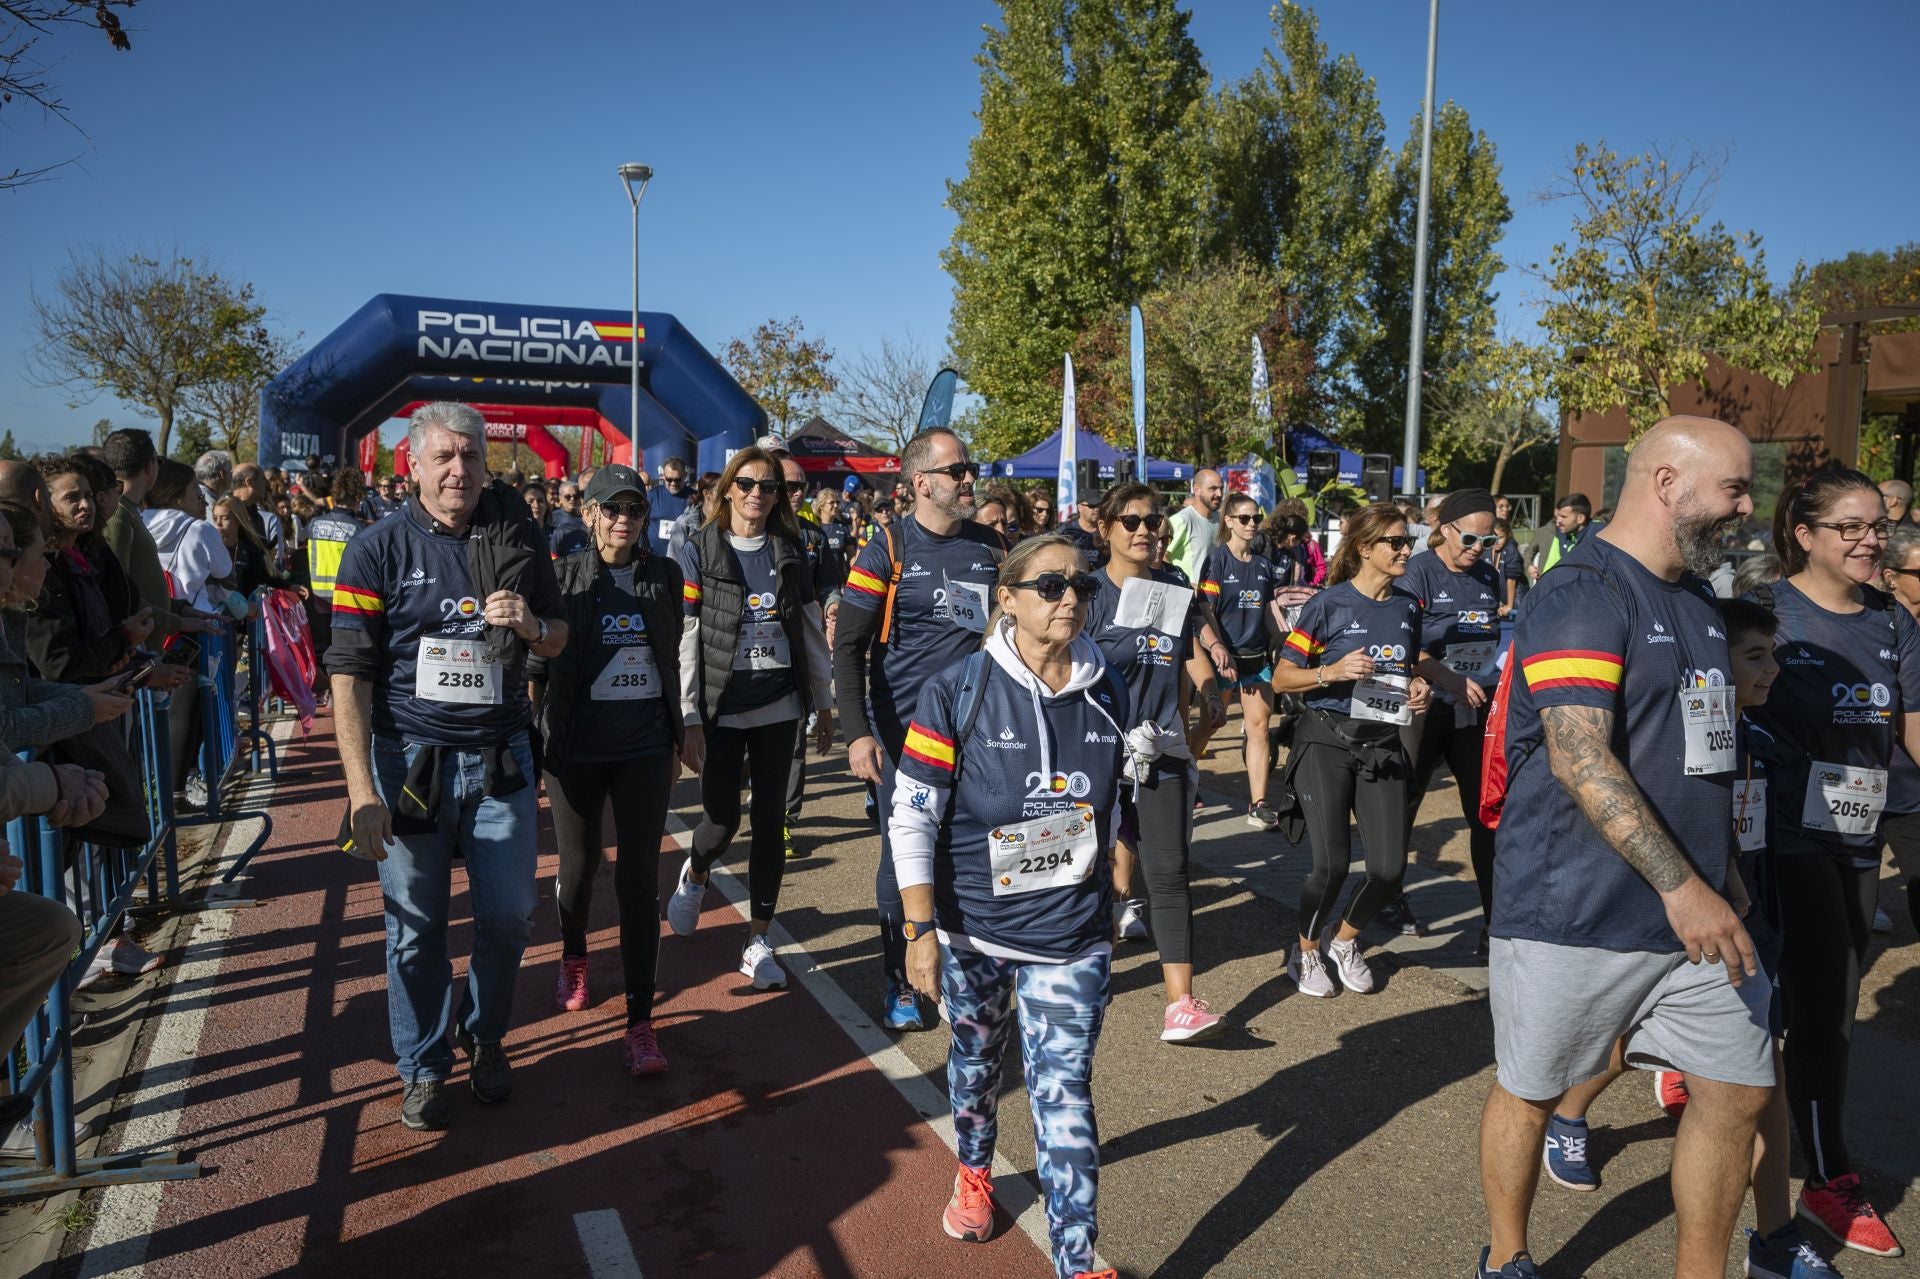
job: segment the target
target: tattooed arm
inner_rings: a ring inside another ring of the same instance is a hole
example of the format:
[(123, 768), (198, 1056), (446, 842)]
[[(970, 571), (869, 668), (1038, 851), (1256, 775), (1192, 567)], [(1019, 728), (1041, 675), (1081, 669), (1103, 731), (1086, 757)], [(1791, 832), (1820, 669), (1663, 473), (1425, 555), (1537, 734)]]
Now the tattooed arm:
[(1612, 747), (1613, 713), (1603, 709), (1557, 704), (1540, 709), (1550, 770), (1607, 844), (1660, 893), (1670, 924), (1693, 962), (1724, 962), (1733, 985), (1758, 972), (1752, 942), (1730, 905), (1698, 875), (1683, 851), (1674, 843)]

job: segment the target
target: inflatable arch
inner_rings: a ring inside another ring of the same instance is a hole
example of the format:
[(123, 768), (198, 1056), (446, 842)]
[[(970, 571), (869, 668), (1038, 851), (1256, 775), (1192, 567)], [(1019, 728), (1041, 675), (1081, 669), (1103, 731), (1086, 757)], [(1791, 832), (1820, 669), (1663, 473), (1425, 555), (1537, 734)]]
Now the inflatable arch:
[[(552, 478), (564, 477), (570, 471), (568, 450), (545, 428), (558, 425), (596, 429), (609, 443), (608, 458), (616, 462), (630, 462), (631, 444), (621, 432), (593, 409), (561, 406), (472, 403), (487, 421), (489, 441), (520, 441), (542, 462), (542, 475)], [(403, 438), (394, 447), (394, 474), (403, 477), (411, 473), (407, 439)], [(416, 401), (399, 408), (394, 417), (405, 418), (427, 401)], [(364, 439), (361, 454), (363, 470), (369, 469)]]
[[(593, 410), (604, 437), (637, 447), (651, 470), (668, 456), (681, 456), (696, 471), (721, 469), (729, 452), (751, 445), (767, 428), (766, 414), (697, 340), (670, 314), (642, 312), (637, 336), (627, 312), (465, 301), (380, 294), (273, 380), (261, 394), (259, 457), (264, 465), (300, 464), (306, 456), (353, 458), (357, 442), (404, 407), (420, 400), (452, 399), (498, 406), (524, 405)], [(639, 420), (632, 419), (630, 381), (634, 359), (639, 361), (641, 389)]]

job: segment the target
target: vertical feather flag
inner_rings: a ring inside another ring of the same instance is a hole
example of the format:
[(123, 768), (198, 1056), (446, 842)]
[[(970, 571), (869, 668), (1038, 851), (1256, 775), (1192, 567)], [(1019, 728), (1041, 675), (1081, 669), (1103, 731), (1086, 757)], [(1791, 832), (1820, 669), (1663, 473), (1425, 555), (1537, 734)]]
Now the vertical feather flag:
[(1073, 365), (1069, 353), (1065, 358), (1058, 479), (1055, 506), (1060, 522), (1064, 524), (1077, 501), (1077, 421)]
[(925, 396), (918, 424), (920, 430), (935, 427), (945, 428), (950, 425), (958, 373), (950, 368), (942, 368), (930, 384)]
[(1137, 303), (1131, 308), (1130, 351), (1133, 411), (1136, 440), (1137, 481), (1146, 481), (1147, 475), (1145, 349), (1143, 315)]

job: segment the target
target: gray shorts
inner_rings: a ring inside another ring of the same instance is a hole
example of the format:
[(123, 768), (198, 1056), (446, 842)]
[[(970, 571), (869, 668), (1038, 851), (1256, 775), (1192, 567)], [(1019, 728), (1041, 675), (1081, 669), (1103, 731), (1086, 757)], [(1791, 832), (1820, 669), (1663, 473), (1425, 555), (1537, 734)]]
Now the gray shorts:
[(1672, 1069), (1737, 1086), (1772, 1087), (1775, 1079), (1769, 1023), (1770, 983), (1764, 972), (1733, 987), (1720, 963), (1689, 963), (1684, 953), (1625, 952), (1495, 937), (1490, 942), (1490, 994), (1499, 1082), (1511, 1094), (1527, 1101), (1550, 1100), (1605, 1071), (1615, 1039), (1626, 1036), (1626, 1064), (1641, 1069)]

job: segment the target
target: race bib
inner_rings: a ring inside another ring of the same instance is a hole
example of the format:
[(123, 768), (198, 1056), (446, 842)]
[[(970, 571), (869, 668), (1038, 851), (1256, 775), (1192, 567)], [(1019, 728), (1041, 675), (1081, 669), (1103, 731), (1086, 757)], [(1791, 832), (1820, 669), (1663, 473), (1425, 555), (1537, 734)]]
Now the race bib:
[(1886, 770), (1817, 761), (1812, 762), (1801, 821), (1805, 829), (1852, 836), (1871, 836), (1877, 832), (1879, 819), (1886, 802), (1888, 775)]
[(777, 620), (742, 623), (732, 669), (752, 671), (786, 669), (791, 666), (790, 643), (782, 623)]
[(490, 659), (482, 636), (422, 636), (417, 652), (415, 697), (423, 700), (466, 705), (500, 705), (502, 701), (501, 663), (496, 659)]
[(1719, 775), (1733, 771), (1736, 765), (1735, 740), (1735, 690), (1730, 686), (1682, 689), (1679, 696), (1682, 705), (1685, 740), (1685, 776)]
[(662, 518), (656, 521), (657, 527), (656, 536), (662, 540), (670, 540), (675, 520)]
[(1095, 815), (1089, 807), (1079, 806), (1048, 816), (994, 828), (987, 836), (987, 848), (993, 879), (993, 893), (997, 898), (1080, 884), (1091, 874), (1098, 857)]
[(594, 701), (630, 701), (658, 699), (664, 695), (653, 651), (650, 644), (643, 643), (618, 649), (611, 660), (605, 665), (590, 688), (590, 699)]
[(1412, 723), (1412, 713), (1407, 704), (1410, 681), (1406, 675), (1376, 674), (1355, 682), (1348, 713), (1353, 719), (1367, 720), (1404, 726)]
[(1733, 807), (1735, 830), (1740, 851), (1750, 852), (1762, 849), (1766, 846), (1766, 779), (1739, 779), (1733, 786)]
[(1494, 661), (1497, 644), (1493, 639), (1452, 644), (1446, 646), (1442, 662), (1450, 671), (1478, 682), (1485, 682), (1495, 673)]
[(965, 582), (958, 582), (947, 576), (945, 580), (947, 606), (951, 619), (961, 628), (975, 634), (984, 634), (987, 619), (989, 615), (988, 592), (986, 586)]
[(1116, 626), (1127, 628), (1145, 628), (1178, 636), (1184, 629), (1194, 592), (1190, 588), (1142, 577), (1127, 579), (1122, 585), (1114, 619)]

